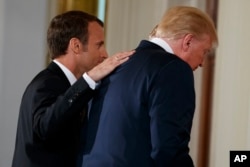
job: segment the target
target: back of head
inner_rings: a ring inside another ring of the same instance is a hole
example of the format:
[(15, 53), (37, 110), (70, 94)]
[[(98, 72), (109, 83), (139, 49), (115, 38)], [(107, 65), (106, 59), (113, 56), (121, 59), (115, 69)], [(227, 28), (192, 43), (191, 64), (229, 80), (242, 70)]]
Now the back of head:
[(78, 38), (82, 43), (83, 44), (87, 44), (88, 40), (88, 28), (89, 22), (94, 22), (94, 21), (101, 25), (103, 28), (103, 22), (96, 17), (85, 12), (81, 11), (69, 11), (64, 13), (63, 13), (54, 17), (50, 23), (47, 33), (47, 40), (48, 46), (52, 59), (53, 59), (61, 55), (62, 55), (66, 54), (68, 45), (71, 38)]
[(193, 34), (198, 38), (205, 34), (209, 35), (214, 45), (217, 45), (218, 41), (218, 39), (215, 27), (213, 22), (211, 18), (205, 13), (198, 9), (194, 7), (182, 6), (176, 6), (166, 11), (160, 22), (153, 30), (150, 35), (152, 37), (169, 38), (173, 39), (178, 38), (188, 33)]

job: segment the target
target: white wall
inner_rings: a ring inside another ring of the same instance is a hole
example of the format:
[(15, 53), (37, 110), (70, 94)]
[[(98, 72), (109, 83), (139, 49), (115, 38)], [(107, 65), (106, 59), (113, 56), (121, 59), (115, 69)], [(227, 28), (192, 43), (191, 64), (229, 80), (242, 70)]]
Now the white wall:
[(4, 19), (4, 0), (0, 0), (0, 166), (0, 167), (4, 166), (2, 164), (2, 158), (1, 160), (2, 155), (1, 150), (3, 150), (3, 142), (1, 142), (3, 140), (2, 137), (4, 134), (2, 133), (4, 129), (3, 125), (2, 123), (4, 119), (3, 118), (2, 113), (3, 99), (2, 93), (3, 91), (3, 69), (2, 71), (3, 63), (3, 40), (3, 35)]
[(43, 68), (45, 63), (46, 48), (45, 43), (47, 19), (47, 0), (1, 0), (0, 3), (0, 73), (0, 138), (0, 167), (7, 167), (11, 166), (12, 157), (14, 148), (18, 113), (21, 97), (26, 86), (35, 74)]
[(250, 4), (250, 0), (241, 0), (236, 2), (235, 0), (220, 0), (219, 3), (218, 24), (219, 46), (216, 55), (216, 62), (214, 86), (215, 88), (214, 93), (212, 125), (212, 135), (210, 167), (229, 167), (229, 150), (250, 150), (250, 64), (250, 22), (249, 20), (250, 12), (249, 8)]

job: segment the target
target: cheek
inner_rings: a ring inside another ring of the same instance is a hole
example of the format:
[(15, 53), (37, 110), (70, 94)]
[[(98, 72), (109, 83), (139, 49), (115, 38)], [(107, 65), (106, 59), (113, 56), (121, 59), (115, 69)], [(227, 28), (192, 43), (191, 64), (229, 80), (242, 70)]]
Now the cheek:
[(201, 60), (203, 61), (205, 59), (206, 53), (205, 54), (203, 50), (200, 54)]
[(204, 54), (203, 50), (198, 48), (194, 54), (197, 61), (198, 60), (202, 60), (204, 56)]
[(191, 56), (190, 63), (193, 64), (191, 65), (195, 67), (200, 65), (202, 63), (203, 59), (203, 54), (204, 53), (200, 52), (200, 50), (196, 50), (196, 52), (195, 50)]
[(201, 52), (197, 52), (196, 58), (195, 61), (195, 65), (198, 66), (203, 64), (204, 59), (204, 55), (203, 51), (199, 51)]
[(203, 59), (203, 54), (199, 53), (197, 53), (195, 58), (195, 62), (197, 66), (198, 65), (202, 63)]
[(94, 60), (96, 53), (97, 52), (93, 49), (89, 49), (88, 52), (88, 59), (90, 60)]
[(90, 62), (89, 63), (93, 65), (94, 66), (95, 66), (100, 63), (101, 59), (100, 61), (100, 54), (98, 50), (93, 50), (93, 51), (89, 53), (89, 58)]

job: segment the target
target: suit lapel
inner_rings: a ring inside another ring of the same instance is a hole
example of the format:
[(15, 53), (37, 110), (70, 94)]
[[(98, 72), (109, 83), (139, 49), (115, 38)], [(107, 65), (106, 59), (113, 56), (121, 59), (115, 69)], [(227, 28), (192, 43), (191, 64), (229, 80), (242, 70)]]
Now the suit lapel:
[(71, 85), (64, 73), (57, 64), (52, 61), (48, 66), (47, 69), (53, 73), (57, 75), (61, 78), (66, 82), (67, 82), (69, 88)]

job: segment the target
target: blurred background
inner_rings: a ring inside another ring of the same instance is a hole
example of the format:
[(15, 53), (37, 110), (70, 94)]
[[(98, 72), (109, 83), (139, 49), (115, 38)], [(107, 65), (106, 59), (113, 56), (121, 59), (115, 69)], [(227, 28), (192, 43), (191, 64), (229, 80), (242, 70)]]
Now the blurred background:
[(249, 8), (250, 4), (250, 0), (240, 0), (236, 1), (232, 0), (0, 0), (0, 167), (10, 167), (13, 155), (14, 148), (19, 107), (24, 90), (32, 78), (41, 70), (46, 67), (49, 61), (46, 43), (46, 33), (49, 22), (56, 15), (62, 12), (73, 9), (83, 10), (95, 15), (105, 22), (106, 47), (110, 55), (120, 51), (130, 50), (136, 47), (142, 39), (147, 39), (149, 33), (158, 22), (163, 14), (169, 7), (179, 5), (195, 6), (208, 13), (216, 23), (219, 39), (219, 46), (214, 53), (208, 56), (204, 67), (195, 71), (196, 103), (196, 111), (192, 131), (190, 146), (190, 153), (195, 163), (196, 167), (229, 167), (229, 150), (250, 150), (250, 54), (249, 50), (250, 46), (250, 22), (249, 20), (250, 12)]

